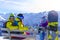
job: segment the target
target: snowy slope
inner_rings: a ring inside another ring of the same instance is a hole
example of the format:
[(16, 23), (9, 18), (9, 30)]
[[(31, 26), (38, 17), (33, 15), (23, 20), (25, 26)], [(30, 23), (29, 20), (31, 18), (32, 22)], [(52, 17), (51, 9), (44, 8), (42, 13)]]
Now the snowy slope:
[(0, 17), (0, 21), (5, 21), (6, 19), (1, 16)]
[(8, 39), (2, 39), (5, 37), (1, 36), (0, 35), (0, 40), (10, 40)]

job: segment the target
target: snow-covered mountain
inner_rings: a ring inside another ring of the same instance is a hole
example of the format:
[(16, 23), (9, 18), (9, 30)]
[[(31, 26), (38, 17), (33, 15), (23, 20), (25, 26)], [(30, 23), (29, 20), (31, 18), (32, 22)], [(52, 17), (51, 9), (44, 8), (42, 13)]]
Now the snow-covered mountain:
[[(46, 12), (42, 12), (38, 13), (23, 13), (24, 17), (23, 21), (24, 25), (28, 25), (33, 26), (31, 25), (39, 24), (42, 16), (45, 15), (47, 16), (49, 14)], [(0, 20), (2, 21), (3, 20), (7, 20), (9, 17), (10, 13), (5, 13), (7, 14), (0, 14)], [(59, 18), (58, 16), (59, 25), (57, 26), (60, 26), (60, 12), (58, 12), (58, 13)], [(17, 13), (14, 13), (15, 16), (17, 16)]]
[[(43, 13), (34, 13), (36, 14), (32, 13), (24, 13), (24, 15), (23, 13), (24, 17), (23, 21), (24, 25), (30, 25), (30, 26), (34, 24), (38, 24), (39, 23), (41, 18), (43, 15)], [(5, 21), (9, 18), (10, 13), (6, 13), (8, 14), (0, 14), (0, 20), (2, 21), (6, 20)], [(14, 15), (17, 16), (16, 12)]]
[(5, 21), (6, 19), (1, 16), (0, 17), (0, 21)]

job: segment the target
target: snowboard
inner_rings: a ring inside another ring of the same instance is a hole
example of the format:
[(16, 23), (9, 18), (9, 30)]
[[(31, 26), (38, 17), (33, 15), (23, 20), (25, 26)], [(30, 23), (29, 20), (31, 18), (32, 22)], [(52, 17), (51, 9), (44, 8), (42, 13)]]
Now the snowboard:
[(52, 10), (53, 11), (49, 11), (48, 14), (48, 40), (58, 40), (58, 13), (56, 11)]

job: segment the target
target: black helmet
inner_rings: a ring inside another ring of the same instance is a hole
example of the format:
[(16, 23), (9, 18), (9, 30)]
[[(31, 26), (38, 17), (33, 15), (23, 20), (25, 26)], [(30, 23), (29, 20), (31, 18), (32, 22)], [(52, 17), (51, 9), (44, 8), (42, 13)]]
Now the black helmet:
[(17, 18), (22, 19), (24, 18), (23, 14), (19, 14), (18, 13)]

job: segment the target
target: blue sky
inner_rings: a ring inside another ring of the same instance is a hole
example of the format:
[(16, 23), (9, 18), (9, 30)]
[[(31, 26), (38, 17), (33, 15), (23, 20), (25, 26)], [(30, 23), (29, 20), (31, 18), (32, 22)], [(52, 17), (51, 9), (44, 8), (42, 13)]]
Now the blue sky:
[(32, 12), (30, 13), (37, 13), (43, 11), (55, 10), (60, 11), (60, 8), (59, 3), (60, 5), (60, 0), (0, 0), (0, 13), (6, 13), (13, 12), (17, 12), (20, 13), (18, 12), (25, 13), (27, 12), (28, 13)]

